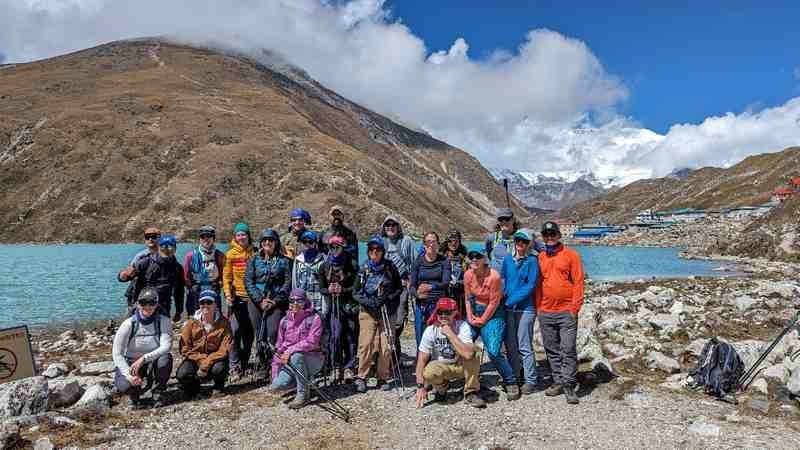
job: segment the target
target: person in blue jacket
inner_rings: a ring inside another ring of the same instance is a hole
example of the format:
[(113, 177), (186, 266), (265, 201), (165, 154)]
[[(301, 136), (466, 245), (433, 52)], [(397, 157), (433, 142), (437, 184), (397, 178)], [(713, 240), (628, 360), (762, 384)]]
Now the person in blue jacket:
[(529, 254), (530, 247), (533, 239), (529, 232), (522, 230), (517, 230), (513, 235), (514, 251), (512, 256), (504, 258), (501, 273), (503, 284), (506, 321), (506, 329), (505, 344), (509, 360), (515, 375), (524, 374), (517, 379), (525, 380), (520, 390), (521, 394), (530, 394), (535, 392), (539, 389), (535, 356), (533, 349), (533, 333), (536, 314), (534, 299), (534, 293), (539, 277), (539, 266), (537, 258)]

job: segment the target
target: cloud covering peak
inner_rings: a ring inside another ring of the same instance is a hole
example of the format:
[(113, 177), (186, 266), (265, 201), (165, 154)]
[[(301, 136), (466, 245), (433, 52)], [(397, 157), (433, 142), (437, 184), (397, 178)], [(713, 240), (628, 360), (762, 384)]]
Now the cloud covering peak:
[(331, 1), (309, 0), (137, 0), (0, 0), (0, 41), (9, 62), (22, 62), (56, 55), (119, 39), (161, 35), (176, 36), (189, 43), (221, 45), (251, 52), (266, 48), (277, 52), (322, 83), (349, 98), (375, 110), (414, 125), (477, 156), (486, 166), (512, 167), (533, 172), (593, 171), (600, 177), (620, 177), (631, 179), (665, 174), (678, 167), (728, 164), (751, 154), (779, 150), (800, 141), (800, 98), (764, 111), (711, 117), (699, 124), (674, 125), (664, 137), (639, 126), (635, 120), (617, 114), (628, 97), (628, 89), (620, 79), (609, 73), (585, 43), (548, 29), (531, 30), (517, 49), (499, 49), (483, 59), (470, 56), (468, 41), (456, 36), (449, 49), (430, 49), (379, 0)]

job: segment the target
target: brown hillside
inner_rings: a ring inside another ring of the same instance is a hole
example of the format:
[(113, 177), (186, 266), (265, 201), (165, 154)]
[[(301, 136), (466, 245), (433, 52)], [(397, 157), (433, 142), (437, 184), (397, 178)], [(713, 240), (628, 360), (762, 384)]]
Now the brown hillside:
[(474, 236), (492, 224), (495, 205), (505, 203), (502, 188), (473, 156), (424, 134), (407, 128), (351, 102), (315, 82), (298, 69), (270, 64), (271, 55), (265, 52), (261, 62), (245, 57), (144, 39), (118, 42), (39, 62), (0, 67), (0, 241), (114, 241), (138, 239), (144, 225), (154, 223), (181, 236), (206, 222), (227, 229), (238, 220), (247, 220), (256, 228), (284, 224), (291, 208), (305, 206), (318, 221), (327, 221), (327, 208), (336, 203), (348, 208), (348, 220), (363, 234), (372, 233), (386, 214), (397, 214), (415, 232), (456, 228)]
[(727, 169), (707, 167), (692, 171), (685, 180), (680, 180), (668, 177), (638, 181), (600, 197), (576, 205), (561, 211), (559, 215), (583, 221), (601, 220), (611, 223), (618, 223), (632, 220), (639, 211), (647, 209), (665, 210), (679, 208), (719, 208), (762, 204), (769, 201), (773, 190), (777, 187), (784, 185), (790, 177), (800, 175), (800, 147), (792, 147), (779, 152), (752, 156)]

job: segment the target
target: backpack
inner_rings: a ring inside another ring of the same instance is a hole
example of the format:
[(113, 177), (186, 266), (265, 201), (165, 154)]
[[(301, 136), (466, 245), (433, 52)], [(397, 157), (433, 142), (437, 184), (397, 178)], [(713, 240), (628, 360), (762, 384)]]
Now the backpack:
[[(135, 314), (131, 316), (131, 324), (132, 328), (128, 340), (128, 347), (136, 336), (138, 332), (140, 325), (139, 321), (136, 318)], [(161, 326), (160, 313), (156, 310), (155, 327), (155, 331), (154, 338), (157, 345), (160, 345)]]
[(744, 364), (733, 346), (723, 341), (712, 338), (704, 346), (696, 367), (690, 373), (692, 381), (691, 386), (695, 388), (703, 388), (706, 393), (722, 399), (729, 395), (734, 394), (738, 387), (738, 382), (744, 371)]

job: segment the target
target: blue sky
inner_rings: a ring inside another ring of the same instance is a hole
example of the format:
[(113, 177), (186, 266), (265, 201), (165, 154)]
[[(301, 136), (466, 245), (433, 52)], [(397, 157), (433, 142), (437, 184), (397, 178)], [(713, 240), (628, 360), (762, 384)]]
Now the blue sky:
[(708, 116), (780, 105), (800, 92), (800, 40), (800, 1), (676, 1), (662, 2), (640, 1), (595, 1), (573, 2), (515, 1), (398, 0), (387, 3), (395, 16), (426, 42), (429, 50), (447, 49), (457, 37), (463, 37), (470, 44), (470, 55), (475, 58), (485, 58), (498, 48), (514, 50), (521, 44), (528, 29), (546, 28), (582, 40), (599, 59), (609, 73), (618, 76), (629, 89), (629, 99), (620, 105), (620, 111), (639, 121), (643, 126), (663, 134), (675, 123), (698, 123)]
[(590, 172), (603, 179), (624, 183), (686, 167), (729, 166), (750, 155), (778, 151), (800, 142), (800, 0), (751, 2), (729, 1), (550, 2), (437, 0), (119, 0), (0, 0), (0, 50), (10, 62), (24, 62), (58, 55), (119, 39), (168, 34), (184, 43), (243, 51), (258, 57), (266, 47), (308, 72), (314, 79), (354, 101), (469, 152), (486, 166), (568, 176)]

